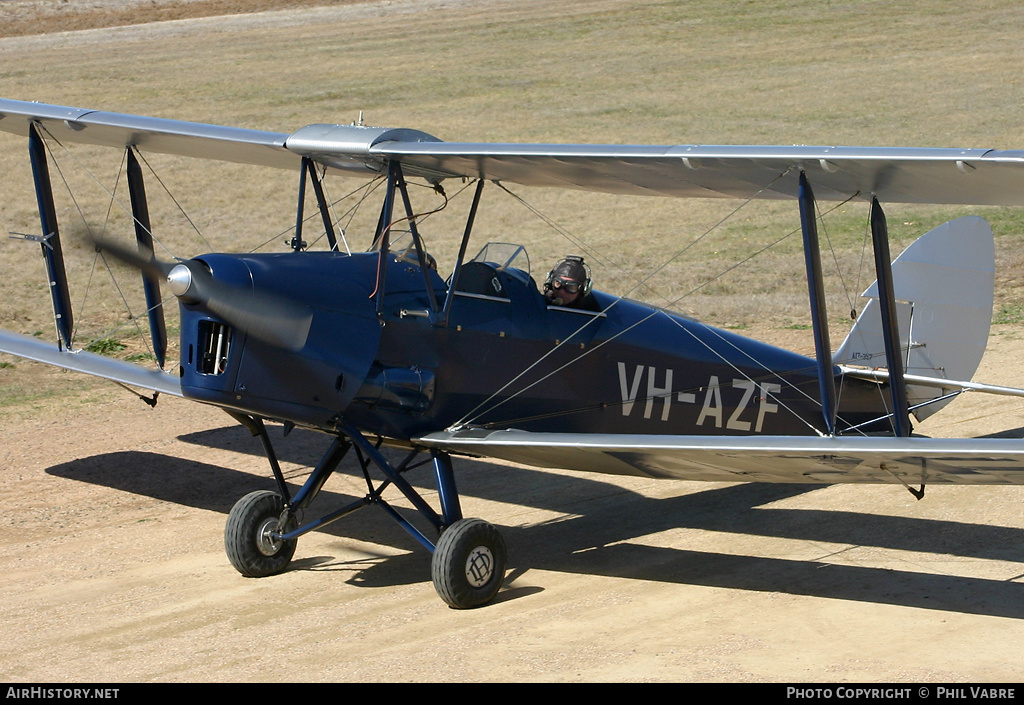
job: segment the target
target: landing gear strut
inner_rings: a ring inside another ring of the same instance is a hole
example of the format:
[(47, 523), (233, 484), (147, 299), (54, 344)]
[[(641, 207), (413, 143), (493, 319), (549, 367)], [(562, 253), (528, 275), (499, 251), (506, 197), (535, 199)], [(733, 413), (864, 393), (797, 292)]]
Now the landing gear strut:
[[(345, 426), (300, 490), (291, 497), (262, 419), (232, 413), (230, 414), (262, 441), (279, 491), (255, 491), (240, 499), (231, 510), (225, 529), (225, 548), (230, 562), (242, 574), (249, 577), (269, 576), (285, 570), (294, 553), (298, 537), (371, 504), (380, 507), (432, 554), (431, 574), (436, 591), (447, 604), (457, 609), (478, 607), (492, 600), (502, 585), (506, 564), (506, 548), (498, 530), (484, 520), (463, 518), (450, 457), (441, 451), (431, 451), (429, 459), (415, 461), (423, 452), (413, 448), (401, 463), (394, 465), (379, 451), (379, 444), (373, 444), (356, 429)], [(318, 519), (298, 525), (297, 512), (309, 505), (351, 448), (356, 450), (368, 490), (365, 496)], [(391, 485), (398, 488), (440, 537), (435, 543), (383, 499), (382, 492)], [(439, 515), (404, 477), (405, 472), (429, 463), (433, 466), (441, 508)], [(375, 467), (385, 475), (384, 481), (375, 483), (370, 474), (370, 467)]]

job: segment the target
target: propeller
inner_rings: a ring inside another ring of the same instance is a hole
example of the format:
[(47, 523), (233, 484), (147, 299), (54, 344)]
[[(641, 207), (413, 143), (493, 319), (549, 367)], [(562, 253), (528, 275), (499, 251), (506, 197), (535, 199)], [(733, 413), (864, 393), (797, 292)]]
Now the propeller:
[(281, 299), (217, 280), (201, 262), (194, 260), (171, 262), (160, 261), (151, 250), (142, 247), (134, 248), (111, 240), (95, 240), (97, 250), (104, 252), (150, 276), (166, 278), (171, 292), (186, 304), (200, 304), (213, 315), (251, 336), (268, 344), (293, 351), (301, 349), (305, 344), (313, 315), (308, 309)]

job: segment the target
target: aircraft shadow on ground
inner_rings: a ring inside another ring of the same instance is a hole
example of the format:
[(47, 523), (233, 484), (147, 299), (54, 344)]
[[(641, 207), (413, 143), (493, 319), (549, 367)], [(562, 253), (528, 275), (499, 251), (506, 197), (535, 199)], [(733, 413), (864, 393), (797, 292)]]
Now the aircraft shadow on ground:
[[(629, 540), (669, 530), (687, 529), (949, 555), (1022, 563), (1024, 529), (949, 521), (893, 517), (842, 511), (776, 508), (763, 505), (823, 487), (819, 485), (736, 484), (664, 499), (645, 497), (594, 476), (556, 474), (474, 460), (457, 459), (457, 477), (462, 497), (504, 502), (562, 513), (565, 518), (529, 527), (500, 527), (509, 547), (509, 566), (512, 576), (534, 569), (623, 577), (631, 579), (813, 596), (1024, 619), (1024, 582), (935, 574), (805, 560), (721, 553), (644, 545)], [(226, 514), (238, 498), (255, 489), (274, 489), (269, 473), (259, 479), (249, 473), (154, 453), (120, 452), (81, 459), (50, 468), (49, 474)], [(320, 533), (390, 546), (410, 553), (343, 565), (329, 557), (303, 558), (301, 541), (293, 569), (356, 571), (350, 583), (367, 586), (422, 582), (429, 574), (427, 554), (382, 512), (370, 509), (321, 528)], [(327, 443), (320, 434), (295, 431), (277, 449), (282, 462), (313, 466)], [(184, 435), (181, 440), (210, 447), (260, 454), (259, 443), (235, 427)], [(330, 491), (330, 482), (306, 515), (315, 518), (357, 499)], [(424, 467), (409, 478), (420, 488), (433, 488), (432, 472)], [(359, 475), (358, 465), (348, 457), (338, 472)]]

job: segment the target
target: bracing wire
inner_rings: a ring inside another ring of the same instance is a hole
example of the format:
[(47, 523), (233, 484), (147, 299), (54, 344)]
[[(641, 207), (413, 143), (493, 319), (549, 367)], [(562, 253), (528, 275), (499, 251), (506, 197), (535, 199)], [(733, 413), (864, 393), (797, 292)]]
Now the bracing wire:
[[(375, 176), (366, 183), (352, 190), (343, 196), (333, 201), (327, 202), (333, 214), (336, 205), (356, 194), (360, 191), (364, 192), (350, 208), (340, 216), (331, 217), (335, 225), (339, 226), (341, 219), (347, 216), (348, 220), (346, 224), (338, 228), (347, 252), (351, 254), (345, 233), (361, 206), (385, 181), (382, 176)], [(263, 248), (294, 230), (294, 225), (284, 230), (274, 234), (269, 238), (251, 248), (249, 252), (255, 252)], [(303, 220), (303, 225), (313, 221), (319, 216), (319, 211), (306, 215)], [(309, 248), (327, 236), (325, 231), (309, 244)]]
[[(100, 338), (107, 338), (128, 325), (133, 325), (151, 355), (152, 351), (148, 342), (138, 323), (138, 317), (133, 314), (131, 307), (111, 267), (101, 252), (96, 251), (87, 280), (79, 310), (84, 312), (93, 283), (97, 261), (102, 261), (114, 287), (129, 317), (125, 323), (102, 334)], [(106, 232), (113, 206), (116, 204), (128, 212), (117, 199), (116, 192), (123, 172), (125, 160), (123, 156), (118, 172), (113, 190), (108, 189), (97, 176), (81, 163), (76, 156), (47, 131), (47, 135), (57, 143), (71, 159), (87, 173), (110, 197), (103, 225), (102, 232)], [(52, 151), (47, 147), (48, 152), (65, 188), (90, 236), (95, 238), (95, 234), (73, 192), (61, 166)], [(72, 336), (72, 342), (76, 339), (81, 315), (76, 320)]]
[[(110, 265), (100, 252), (95, 252), (79, 311), (84, 311), (93, 283), (97, 261), (102, 261), (127, 312), (127, 319), (124, 323), (106, 331), (100, 335), (100, 339), (112, 337), (127, 326), (133, 326), (141, 339), (149, 354), (154, 355), (149, 342), (138, 322), (140, 316), (135, 315)], [(116, 193), (124, 168), (125, 159), (123, 155), (113, 190), (109, 189), (75, 154), (43, 127), (46, 136), (61, 148), (65, 154), (110, 197), (102, 231), (105, 232), (113, 208), (115, 204), (125, 213), (131, 216), (134, 223), (140, 225), (133, 212), (118, 199)], [(47, 150), (66, 190), (73, 203), (90, 238), (94, 238), (95, 234), (75, 196), (60, 164), (52, 150), (47, 145)], [(140, 158), (146, 163), (151, 172), (203, 240), (209, 244), (198, 229), (163, 183), (159, 176), (140, 153)], [(157, 307), (161, 307), (172, 297), (168, 297), (143, 313), (147, 315)], [(81, 316), (77, 317), (72, 339), (76, 337)], [(154, 236), (154, 242), (158, 242), (172, 257), (174, 255)]]
[[(84, 312), (92, 284), (97, 262), (99, 259), (99, 252), (95, 252), (81, 302), (79, 307), (79, 311)], [(114, 192), (116, 195), (116, 189), (124, 169), (126, 159), (123, 155), (115, 182)], [(103, 232), (105, 232), (108, 225), (113, 204), (113, 194), (104, 220)], [(79, 325), (81, 321), (81, 316), (75, 317), (75, 325), (72, 334), (72, 341), (76, 340)], [(54, 163), (60, 171), (60, 167), (54, 158)], [(69, 193), (74, 201), (74, 194)], [(89, 229), (88, 223), (85, 223), (86, 228)], [(65, 185), (67, 188), (67, 183), (65, 179)]]
[[(596, 317), (588, 320), (574, 332), (506, 383), (468, 413), (452, 427), (458, 428), (469, 425), (482, 416), (493, 412), (502, 405), (577, 362), (596, 350), (656, 315), (665, 312), (657, 310), (606, 340), (599, 343), (531, 383), (516, 391), (502, 400), (488, 406), (494, 398), (509, 388), (558, 349), (576, 336), (595, 321)], [(744, 207), (756, 198), (756, 194), (742, 203), (696, 238), (639, 282), (625, 295), (627, 296), (646, 284), (650, 279), (730, 219)], [(776, 246), (800, 230), (796, 229), (780, 237), (681, 295), (669, 301), (667, 306), (673, 306), (766, 251)], [(809, 400), (820, 405), (820, 401), (797, 386), (790, 383), (783, 377), (747, 354), (746, 356), (755, 364)], [(523, 199), (502, 186), (504, 190), (552, 226), (557, 232), (565, 234), (569, 232), (558, 226)], [(706, 342), (694, 335), (692, 331), (686, 331), (721, 360), (750, 381), (755, 382)], [(830, 239), (829, 244), (849, 302), (851, 297)], [(859, 194), (855, 194), (822, 213), (819, 208), (818, 218), (822, 219), (830, 213), (846, 204)], [(774, 396), (773, 399), (817, 433), (821, 432)], [(758, 193), (768, 189), (777, 181), (789, 173), (788, 169), (763, 188)], [(581, 410), (576, 409), (560, 412), (553, 412), (544, 416), (577, 413)], [(571, 236), (569, 240), (578, 246), (584, 247)], [(625, 297), (620, 297), (608, 307), (609, 309)], [(508, 423), (524, 419), (504, 420), (500, 423)], [(714, 330), (705, 325), (706, 330)], [(670, 320), (680, 324), (669, 316)]]
[[(614, 270), (621, 275), (629, 279), (636, 280), (633, 274), (617, 264), (608, 262), (595, 250), (563, 226), (547, 215), (531, 203), (500, 182), (494, 182), (497, 186), (517, 202), (528, 210), (556, 232), (570, 242), (594, 262)], [(650, 293), (656, 296), (661, 296), (652, 287), (646, 287)], [(634, 290), (646, 285), (642, 282), (637, 282)]]
[[(562, 369), (622, 335), (657, 314), (656, 309), (651, 314), (587, 351), (565, 365), (549, 373), (538, 380), (518, 390), (493, 406), (487, 407), (492, 400), (540, 364), (597, 319), (593, 318), (587, 321), (574, 332), (520, 372), (459, 420), (454, 426), (463, 426), (486, 413), (490, 413), (500, 406), (537, 385)], [(623, 296), (618, 297), (603, 313), (605, 313), (626, 297), (633, 293), (666, 267), (681, 256), (732, 217), (761, 194), (787, 175), (792, 169), (787, 169), (778, 175), (768, 183), (688, 244), (649, 274), (638, 282)]]
[[(142, 153), (137, 152), (139, 156), (156, 179), (165, 194), (169, 197), (181, 214), (200, 238), (208, 249), (213, 250), (214, 248), (174, 195), (166, 185), (160, 176)], [(160, 244), (168, 254), (173, 257), (173, 253), (161, 242)]]
[[(821, 229), (828, 243), (829, 249), (832, 255), (838, 277), (839, 276), (842, 287), (851, 311), (851, 318), (856, 318), (856, 308), (849, 288), (843, 275), (843, 270), (838, 260), (838, 255), (829, 235), (827, 226), (827, 222), (820, 210), (820, 204), (815, 200), (815, 206), (818, 211), (817, 217), (822, 226)], [(831, 212), (851, 201), (858, 196), (860, 192), (854, 194), (828, 211)]]

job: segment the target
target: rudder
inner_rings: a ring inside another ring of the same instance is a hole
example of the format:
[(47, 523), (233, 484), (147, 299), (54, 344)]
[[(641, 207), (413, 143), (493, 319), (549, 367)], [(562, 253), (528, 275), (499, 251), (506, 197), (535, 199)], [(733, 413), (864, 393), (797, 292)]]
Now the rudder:
[[(894, 293), (900, 332), (900, 345), (907, 374), (969, 381), (977, 369), (985, 350), (991, 324), (994, 295), (994, 242), (991, 228), (985, 218), (968, 216), (945, 223), (924, 234), (908, 247), (892, 264)], [(861, 295), (870, 299), (846, 339), (834, 354), (835, 363), (877, 368), (886, 366), (877, 286), (875, 282)], [(911, 407), (942, 395), (941, 388), (907, 385), (908, 400)], [(925, 419), (948, 403), (947, 399), (920, 407), (912, 412), (920, 420)]]

